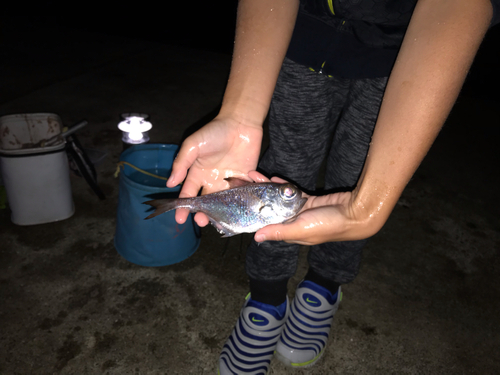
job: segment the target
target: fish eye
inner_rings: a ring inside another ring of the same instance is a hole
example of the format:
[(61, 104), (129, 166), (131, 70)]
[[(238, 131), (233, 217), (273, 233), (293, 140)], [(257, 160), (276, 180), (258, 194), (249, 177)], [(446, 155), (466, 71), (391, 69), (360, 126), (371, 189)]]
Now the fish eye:
[(282, 186), (281, 186), (279, 190), (280, 195), (283, 199), (288, 200), (292, 199), (296, 196), (297, 192), (297, 191), (294, 186), (290, 185), (291, 184), (287, 184)]

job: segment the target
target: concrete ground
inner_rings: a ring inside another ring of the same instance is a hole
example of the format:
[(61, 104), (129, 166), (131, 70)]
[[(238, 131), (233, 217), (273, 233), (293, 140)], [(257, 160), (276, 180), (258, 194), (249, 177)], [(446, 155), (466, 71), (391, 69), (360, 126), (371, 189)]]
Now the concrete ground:
[[(72, 190), (76, 211), (68, 220), (35, 226), (16, 226), (10, 222), (10, 209), (0, 210), (0, 374), (216, 374), (218, 355), (237, 318), (248, 287), (243, 263), (250, 234), (222, 240), (213, 227), (202, 228), (201, 246), (193, 256), (178, 264), (150, 269), (130, 263), (118, 255), (113, 245), (119, 181), (113, 177), (122, 146), (117, 128), (121, 112), (149, 113), (153, 126), (151, 142), (180, 143), (187, 129), (209, 115), (220, 104), (231, 57), (227, 54), (81, 30), (19, 29), (2, 31), (0, 102), (0, 114), (51, 112), (59, 114), (68, 126), (86, 118), (90, 124), (77, 134), (83, 146), (108, 152), (105, 160), (97, 166), (99, 184), (108, 198), (100, 202), (83, 179), (72, 175)], [(334, 322), (333, 333), (323, 358), (311, 370), (291, 370), (273, 360), (270, 374), (500, 374), (500, 333), (498, 314), (500, 310), (500, 206), (497, 195), (500, 184), (498, 142), (500, 120), (499, 101), (472, 92), (461, 97), (434, 146), (405, 191), (386, 226), (367, 245), (359, 278), (344, 287), (344, 298)], [(290, 296), (306, 270), (306, 248), (302, 249), (298, 272), (290, 282)]]

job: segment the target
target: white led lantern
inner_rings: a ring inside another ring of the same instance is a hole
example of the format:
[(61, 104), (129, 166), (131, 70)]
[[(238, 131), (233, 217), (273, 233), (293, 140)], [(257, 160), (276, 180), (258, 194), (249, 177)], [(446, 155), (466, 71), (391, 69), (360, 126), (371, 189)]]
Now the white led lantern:
[(123, 132), (122, 137), (122, 141), (126, 144), (132, 145), (146, 143), (149, 141), (148, 131), (152, 128), (152, 124), (144, 119), (148, 116), (146, 115), (132, 114), (128, 115), (122, 115), (124, 118), (124, 120), (118, 124), (118, 128)]

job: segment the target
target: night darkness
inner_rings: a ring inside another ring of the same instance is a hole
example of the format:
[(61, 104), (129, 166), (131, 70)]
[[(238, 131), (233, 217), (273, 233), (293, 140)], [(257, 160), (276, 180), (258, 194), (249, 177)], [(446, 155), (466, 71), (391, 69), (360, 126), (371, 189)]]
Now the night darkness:
[[(114, 242), (122, 179), (114, 176), (123, 151), (122, 134), (117, 127), (123, 113), (149, 113), (153, 128), (149, 133), (152, 143), (180, 144), (188, 132), (212, 119), (221, 103), (231, 61), (237, 1), (166, 1), (162, 3), (145, 0), (126, 6), (104, 1), (67, 2), (52, 0), (31, 3), (5, 3), (0, 14), (0, 115), (49, 111), (60, 115), (67, 126), (85, 119), (89, 125), (76, 133), (83, 147), (107, 154), (96, 166), (97, 182), (107, 199), (100, 200), (83, 178), (71, 173), (71, 192), (76, 212), (70, 218), (37, 225), (13, 225), (10, 206), (0, 210), (0, 374), (83, 374), (136, 375), (141, 374), (204, 375), (217, 373), (218, 356), (232, 329), (249, 289), (245, 266), (246, 250), (252, 239), (251, 233), (223, 239), (211, 225), (201, 229), (201, 246), (186, 259), (157, 267), (142, 267), (119, 255)], [(441, 375), (498, 373), (500, 362), (498, 353), (500, 296), (500, 205), (498, 197), (500, 154), (500, 24), (487, 34), (456, 104), (431, 149), (406, 188), (385, 226), (367, 243), (356, 281), (342, 286), (343, 299), (334, 320), (330, 342), (312, 371), (297, 370), (297, 374), (334, 375), (437, 374)], [(307, 272), (307, 247), (301, 247), (297, 272), (289, 281), (289, 296)], [(290, 375), (290, 370), (273, 358), (270, 371), (275, 375)], [(168, 235), (158, 246), (163, 257), (172, 247)], [(168, 230), (184, 231), (173, 220)], [(44, 199), (43, 189), (31, 195)]]
[[(69, 29), (77, 29), (109, 35), (114, 35), (189, 47), (231, 54), (233, 45), (237, 0), (218, 2), (168, 2), (166, 6), (159, 7), (157, 2), (148, 0), (129, 6), (111, 6), (106, 3), (93, 0), (78, 4), (56, 1), (47, 1), (31, 5), (28, 9), (17, 4), (9, 4), (0, 17), (3, 29), (9, 28), (11, 24), (21, 25), (35, 33), (43, 29), (57, 30), (62, 33)], [(500, 24), (489, 31), (476, 57), (461, 94), (497, 99), (500, 98)]]

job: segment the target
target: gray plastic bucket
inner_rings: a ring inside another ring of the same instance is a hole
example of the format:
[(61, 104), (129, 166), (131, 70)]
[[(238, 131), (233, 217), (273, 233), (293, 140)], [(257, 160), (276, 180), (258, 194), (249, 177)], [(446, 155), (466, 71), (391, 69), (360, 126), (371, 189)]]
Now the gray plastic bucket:
[(11, 219), (13, 223), (20, 225), (32, 225), (53, 222), (69, 218), (74, 212), (67, 156), (65, 150), (65, 143), (63, 139), (51, 146), (43, 147), (43, 141), (61, 133), (62, 129), (62, 122), (58, 115), (50, 113), (35, 113), (9, 115), (0, 117), (0, 168), (11, 212)]

